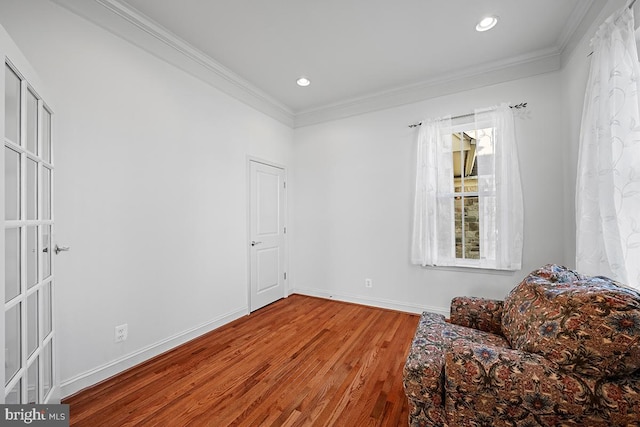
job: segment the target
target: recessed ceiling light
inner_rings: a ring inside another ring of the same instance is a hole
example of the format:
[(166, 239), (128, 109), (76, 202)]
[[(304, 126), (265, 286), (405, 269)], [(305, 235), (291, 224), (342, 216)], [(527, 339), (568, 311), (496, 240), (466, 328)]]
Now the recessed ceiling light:
[(491, 29), (496, 25), (498, 21), (498, 17), (496, 16), (490, 16), (483, 18), (476, 26), (476, 30), (480, 32), (486, 31)]
[(311, 82), (310, 81), (308, 78), (304, 77), (299, 77), (296, 82), (299, 86), (304, 87), (309, 86)]

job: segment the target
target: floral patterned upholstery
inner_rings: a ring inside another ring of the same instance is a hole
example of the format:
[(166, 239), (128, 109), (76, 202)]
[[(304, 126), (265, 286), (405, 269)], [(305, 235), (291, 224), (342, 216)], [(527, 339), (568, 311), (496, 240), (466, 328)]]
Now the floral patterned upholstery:
[(531, 273), (506, 297), (502, 325), (503, 333), (513, 348), (542, 355), (562, 366), (563, 370), (596, 377), (611, 377), (631, 374), (640, 368), (640, 292), (624, 287), (607, 278), (582, 276), (563, 267), (548, 265)]
[(463, 346), (473, 343), (503, 347), (509, 346), (506, 339), (498, 335), (446, 322), (444, 316), (426, 312), (421, 316), (408, 358), (404, 368), (404, 388), (409, 400), (412, 421), (411, 426), (445, 425), (443, 395), (444, 397), (444, 386), (442, 378), (446, 352), (455, 342), (461, 342)]
[(459, 325), (497, 334), (502, 334), (502, 325), (503, 301), (486, 299), (474, 297), (456, 297), (451, 301), (450, 322)]
[(414, 426), (640, 426), (640, 340), (640, 293), (605, 278), (584, 276), (560, 266), (548, 265), (529, 274), (503, 301), (461, 297), (452, 300), (450, 322), (446, 321), (443, 316), (426, 312), (422, 314), (404, 369), (404, 385), (410, 408), (409, 425)]

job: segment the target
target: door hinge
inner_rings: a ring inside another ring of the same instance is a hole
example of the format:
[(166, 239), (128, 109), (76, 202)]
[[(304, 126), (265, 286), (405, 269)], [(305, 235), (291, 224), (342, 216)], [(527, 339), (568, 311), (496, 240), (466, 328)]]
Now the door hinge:
[(283, 186), (286, 190), (287, 184), (286, 186), (286, 181), (283, 182)]
[(288, 233), (287, 232), (287, 228), (285, 226), (283, 232), (284, 230), (284, 234)]
[(287, 278), (287, 274), (288, 273), (284, 272), (284, 277), (285, 281)]

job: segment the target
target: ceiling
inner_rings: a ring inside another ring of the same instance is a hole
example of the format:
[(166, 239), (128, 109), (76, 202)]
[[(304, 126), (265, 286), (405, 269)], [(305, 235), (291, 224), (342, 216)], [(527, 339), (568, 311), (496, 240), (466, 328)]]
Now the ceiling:
[[(200, 61), (261, 97), (263, 102), (272, 103), (292, 117), (337, 107), (426, 85), (433, 86), (456, 77), (465, 78), (490, 71), (560, 55), (595, 9), (601, 9), (606, 2), (597, 0), (262, 0), (93, 0), (141, 27), (149, 28)], [(494, 29), (481, 33), (475, 30), (476, 23), (486, 15), (497, 15), (500, 21)], [(297, 87), (296, 80), (299, 76), (306, 76), (313, 82), (306, 88)], [(73, 1), (56, 0), (61, 4)]]

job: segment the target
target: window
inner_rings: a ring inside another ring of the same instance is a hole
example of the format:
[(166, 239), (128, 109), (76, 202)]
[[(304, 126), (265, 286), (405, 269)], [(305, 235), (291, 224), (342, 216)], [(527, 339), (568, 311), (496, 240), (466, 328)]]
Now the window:
[(419, 130), (416, 178), (412, 251), (412, 263), (426, 266), (456, 266), (494, 269), (517, 270), (521, 265), (523, 222), (523, 210), (520, 179), (512, 112), (507, 104), (492, 109), (478, 111), (466, 121), (460, 121), (453, 127), (451, 117), (425, 121)]
[(490, 136), (492, 132), (491, 128), (479, 130), (462, 131), (452, 134), (452, 142), (453, 184), (455, 240), (455, 259), (480, 259), (480, 233), (478, 183), (476, 153), (478, 137)]

